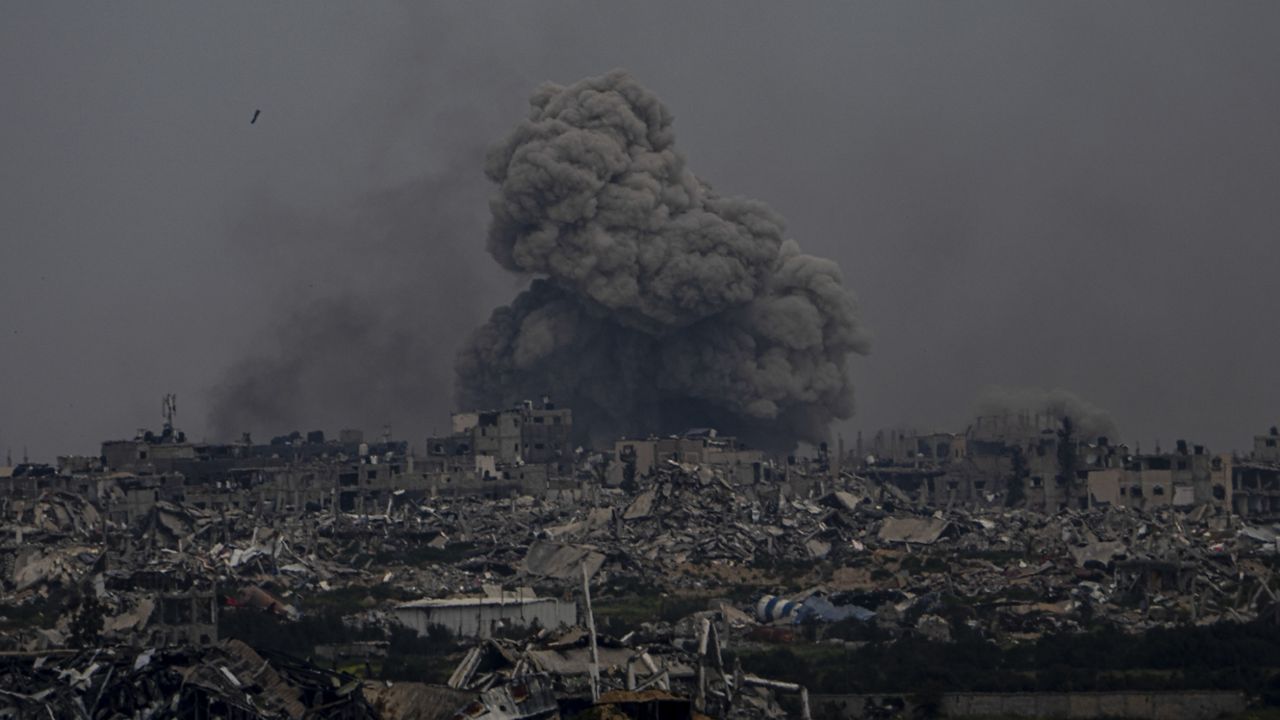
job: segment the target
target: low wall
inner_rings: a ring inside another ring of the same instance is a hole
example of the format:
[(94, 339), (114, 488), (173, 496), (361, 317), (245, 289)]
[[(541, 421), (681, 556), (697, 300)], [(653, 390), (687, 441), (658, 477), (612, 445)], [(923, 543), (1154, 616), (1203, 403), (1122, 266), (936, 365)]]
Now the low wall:
[[(1238, 691), (1192, 691), (1158, 692), (1113, 692), (1043, 693), (955, 693), (942, 695), (941, 714), (945, 717), (1002, 717), (1057, 718), (1147, 718), (1165, 720), (1209, 720), (1224, 714), (1236, 714), (1244, 711), (1247, 703), (1244, 694)], [(814, 718), (863, 718), (877, 716), (879, 708), (912, 706), (911, 696), (875, 695), (812, 695), (810, 699)]]

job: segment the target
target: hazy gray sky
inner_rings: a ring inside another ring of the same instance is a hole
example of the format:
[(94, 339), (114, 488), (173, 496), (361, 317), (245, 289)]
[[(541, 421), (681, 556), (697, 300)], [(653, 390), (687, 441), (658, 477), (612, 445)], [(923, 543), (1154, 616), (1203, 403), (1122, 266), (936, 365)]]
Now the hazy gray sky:
[[(523, 287), (483, 253), (488, 198), (481, 153), (524, 114), (528, 93), (546, 79), (566, 83), (623, 66), (666, 101), (690, 167), (722, 192), (760, 198), (782, 214), (804, 250), (839, 261), (875, 336), (872, 355), (854, 362), (860, 411), (841, 431), (897, 424), (959, 428), (984, 385), (1066, 387), (1112, 411), (1127, 439), (1185, 438), (1219, 449), (1241, 447), (1280, 418), (1277, 231), (1280, 227), (1280, 46), (1276, 3), (1010, 3), (636, 3), (459, 3), (447, 5), (348, 3), (32, 3), (7, 6), (0, 28), (0, 308), (0, 451), (28, 446), (34, 457), (96, 452), (97, 441), (158, 424), (161, 394), (178, 392), (181, 425), (196, 438), (210, 433), (216, 391), (283, 342), (308, 347), (304, 368), (272, 367), (312, 420), (252, 428), (256, 433), (383, 424), (412, 439), (448, 421), (454, 350), (468, 331)], [(305, 332), (335, 318), (343, 340)]]

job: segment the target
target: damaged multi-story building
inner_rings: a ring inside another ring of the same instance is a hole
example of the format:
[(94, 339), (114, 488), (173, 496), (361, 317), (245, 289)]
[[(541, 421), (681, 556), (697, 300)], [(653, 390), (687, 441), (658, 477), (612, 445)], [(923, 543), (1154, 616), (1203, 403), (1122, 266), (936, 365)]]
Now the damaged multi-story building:
[(338, 512), (379, 513), (395, 492), (425, 492), (426, 484), (415, 472), (414, 460), (405, 441), (395, 441), (385, 434), (378, 442), (366, 442), (360, 430), (342, 430), (337, 440), (327, 440), (321, 430), (278, 437), (268, 444), (255, 444), (247, 433), (239, 442), (226, 444), (191, 443), (169, 432), (156, 436), (141, 431), (133, 440), (103, 442), (102, 461), (104, 471), (116, 479), (117, 497), (102, 497), (113, 518), (126, 523), (147, 512), (156, 501), (183, 502), (208, 510), (240, 509), (257, 513), (284, 513), (323, 510)]
[(573, 486), (576, 450), (572, 443), (573, 418), (571, 409), (558, 407), (546, 396), (540, 402), (527, 401), (503, 410), (457, 412), (451, 415), (451, 434), (428, 438), (423, 467), (434, 493), (446, 495), (475, 493), (492, 496), (511, 494), (542, 494), (549, 489)]
[[(236, 683), (258, 682), (266, 665), (299, 677), (303, 700), (325, 711), (386, 713), (395, 667), (431, 667), (435, 683), (415, 688), (472, 717), (502, 717), (541, 677), (547, 684), (538, 713), (609, 703), (607, 692), (659, 691), (678, 711), (769, 705), (780, 698), (746, 692), (767, 688), (792, 696), (793, 715), (804, 716), (809, 692), (802, 683), (753, 677), (748, 653), (732, 671), (718, 655), (721, 637), (742, 648), (880, 636), (954, 642), (960, 627), (1016, 643), (1104, 619), (1130, 630), (1268, 618), (1278, 611), (1269, 563), (1280, 543), (1266, 521), (1280, 493), (1277, 432), (1257, 437), (1251, 454), (1216, 454), (1192, 442), (1147, 454), (1104, 438), (1077, 437), (1068, 422), (1036, 415), (983, 416), (960, 433), (883, 432), (851, 457), (820, 444), (814, 457), (773, 459), (711, 429), (618, 440), (602, 453), (573, 446), (573, 413), (544, 400), (494, 411), (456, 413), (448, 435), (430, 438), (425, 456), (386, 436), (371, 443), (356, 431), (292, 433), (265, 443), (194, 444), (173, 430), (107, 443), (97, 458), (61, 458), (57, 467), (26, 463), (0, 471), (7, 526), (0, 561), (11, 651), (25, 653), (20, 669), (50, 687), (64, 680), (29, 659), (32, 653), (95, 677), (79, 696), (33, 695), (11, 682), (3, 702), (25, 705), (104, 697), (124, 708), (128, 697), (113, 677), (162, 688), (169, 701), (226, 704), (247, 696)], [(194, 668), (217, 662), (194, 696), (147, 670), (147, 662)], [(307, 662), (269, 655), (265, 627)], [(91, 597), (103, 619), (100, 632), (84, 621)], [(113, 674), (92, 670), (96, 652), (112, 660)]]
[(97, 457), (59, 457), (57, 467), (25, 462), (0, 470), (0, 509), (19, 513), (44, 492), (68, 492), (92, 499), (112, 523), (135, 524), (161, 502), (184, 504), (209, 512), (242, 511), (257, 515), (308, 513), (386, 515), (397, 504), (435, 496), (478, 495), (492, 497), (580, 494), (592, 487), (640, 486), (658, 470), (679, 463), (710, 467), (736, 487), (772, 483), (822, 485), (822, 478), (848, 470), (894, 486), (934, 506), (1019, 507), (1045, 512), (1105, 506), (1143, 508), (1208, 506), (1216, 512), (1258, 517), (1280, 515), (1280, 436), (1275, 429), (1255, 437), (1252, 453), (1212, 453), (1203, 445), (1179, 441), (1171, 452), (1142, 453), (1104, 437), (1086, 438), (1075, 432), (1070, 421), (1051, 414), (1013, 413), (976, 417), (962, 433), (881, 430), (866, 444), (860, 435), (853, 456), (821, 450), (817, 463), (774, 460), (713, 429), (693, 429), (677, 435), (619, 439), (602, 454), (574, 446), (573, 412), (544, 398), (503, 409), (453, 413), (449, 434), (426, 438), (426, 454), (415, 455), (407, 442), (391, 439), (389, 431), (370, 441), (360, 430), (341, 430), (333, 439), (321, 431), (295, 432), (256, 444), (248, 434), (229, 444), (191, 442), (168, 415), (160, 433), (141, 430), (132, 439), (106, 441)]
[(617, 486), (629, 481), (642, 481), (652, 477), (656, 471), (667, 463), (689, 463), (714, 467), (725, 473), (729, 480), (736, 483), (757, 482), (773, 478), (763, 452), (745, 447), (734, 437), (720, 436), (714, 428), (690, 429), (683, 434), (664, 437), (649, 437), (642, 439), (622, 438), (615, 442), (607, 480), (610, 485)]
[(1091, 506), (1120, 506), (1142, 508), (1172, 507), (1187, 508), (1200, 505), (1209, 505), (1223, 511), (1229, 510), (1231, 504), (1229, 480), (1231, 456), (1211, 455), (1203, 445), (1191, 445), (1180, 439), (1173, 453), (1136, 454), (1125, 456), (1112, 466), (1088, 468), (1088, 487)]
[[(1070, 421), (1049, 415), (1022, 413), (979, 417), (962, 433), (922, 433), (905, 430), (880, 431), (865, 449), (859, 440), (860, 473), (890, 483), (937, 506), (1016, 506), (1047, 512), (1105, 506), (1147, 508), (1209, 506), (1217, 512), (1247, 512), (1270, 508), (1267, 477), (1275, 478), (1270, 487), (1280, 491), (1280, 463), (1268, 462), (1266, 438), (1258, 437), (1252, 459), (1208, 452), (1205, 446), (1179, 440), (1172, 452), (1141, 453), (1103, 437), (1084, 438), (1074, 434)], [(1240, 486), (1251, 490), (1250, 500), (1237, 497)]]
[(861, 471), (876, 479), (888, 481), (909, 492), (918, 493), (936, 505), (1018, 505), (1044, 511), (1089, 507), (1085, 469), (1115, 462), (1115, 453), (1124, 449), (1111, 446), (1106, 437), (1087, 442), (1074, 436), (1070, 423), (1048, 415), (1023, 413), (977, 417), (964, 433), (922, 433), (900, 430), (878, 432), (870, 444), (869, 454), (864, 454), (860, 440), (858, 454), (862, 461)]
[(1266, 434), (1255, 436), (1252, 453), (1247, 457), (1226, 459), (1229, 465), (1224, 474), (1231, 480), (1226, 489), (1233, 512), (1239, 516), (1272, 519), (1280, 517), (1280, 429), (1273, 425)]

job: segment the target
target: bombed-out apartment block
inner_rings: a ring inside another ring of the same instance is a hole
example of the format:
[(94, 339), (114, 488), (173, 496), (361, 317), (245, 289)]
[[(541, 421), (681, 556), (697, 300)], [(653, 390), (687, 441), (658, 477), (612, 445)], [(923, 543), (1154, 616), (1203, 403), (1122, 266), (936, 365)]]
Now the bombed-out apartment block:
[(1175, 452), (1125, 456), (1119, 466), (1100, 469), (1091, 468), (1087, 477), (1091, 503), (1096, 506), (1103, 505), (1143, 508), (1175, 507), (1188, 508), (1200, 505), (1211, 505), (1225, 510), (1231, 506), (1229, 477), (1231, 462), (1230, 456), (1212, 455), (1201, 445), (1190, 446), (1184, 441), (1178, 441)]
[(407, 444), (384, 435), (378, 442), (366, 442), (360, 430), (342, 430), (337, 439), (326, 439), (321, 430), (275, 437), (269, 444), (255, 444), (247, 433), (239, 442), (224, 444), (192, 443), (167, 427), (160, 435), (141, 430), (133, 440), (103, 442), (101, 459), (104, 472), (114, 480), (111, 490), (99, 494), (112, 520), (127, 524), (146, 514), (157, 502), (188, 503), (199, 509), (215, 511), (240, 510), (261, 514), (325, 511), (367, 513), (381, 513), (397, 492), (426, 493), (427, 482), (416, 470)]
[(1280, 428), (1272, 426), (1267, 434), (1255, 436), (1252, 457), (1255, 461), (1263, 463), (1280, 464)]
[[(344, 447), (336, 445), (277, 447), (238, 445), (203, 445), (183, 450), (187, 455), (153, 464), (152, 446), (140, 449), (130, 440), (136, 451), (116, 458), (117, 468), (109, 465), (91, 475), (43, 466), (29, 473), (20, 467), (0, 475), (0, 490), (7, 491), (0, 503), (12, 510), (21, 510), (24, 504), (46, 492), (68, 492), (88, 498), (101, 506), (107, 518), (121, 525), (133, 524), (148, 515), (158, 503), (188, 504), (199, 509), (216, 512), (243, 511), (258, 515), (279, 513), (294, 514), (319, 511), (383, 512), (388, 501), (407, 492), (425, 497), (428, 482), (414, 469), (414, 460), (402, 442)], [(132, 457), (141, 462), (121, 462), (119, 457)], [(127, 443), (109, 442), (116, 449)]]
[[(364, 682), (242, 644), (254, 628), (288, 624), (340, 605), (354, 635), (333, 643), (302, 637), (290, 640), (302, 656), (377, 673), (394, 661), (405, 627), (433, 642), (464, 638), (468, 646), (446, 685), (415, 689), (470, 717), (508, 717), (528, 699), (533, 676), (551, 683), (537, 713), (553, 712), (556, 696), (587, 706), (592, 682), (626, 693), (660, 688), (673, 708), (712, 707), (710, 697), (728, 698), (729, 681), (804, 695), (803, 686), (726, 673), (718, 649), (724, 638), (800, 642), (807, 626), (854, 622), (890, 636), (953, 642), (951, 620), (935, 613), (944, 581), (950, 599), (966, 604), (965, 623), (991, 637), (1027, 639), (1085, 627), (1097, 616), (1120, 628), (1182, 627), (1187, 622), (1249, 621), (1275, 613), (1269, 561), (1280, 549), (1271, 521), (1280, 491), (1280, 464), (1270, 460), (1264, 435), (1249, 456), (1221, 455), (1189, 442), (1147, 455), (1103, 438), (1074, 437), (1068, 424), (1032, 416), (982, 417), (961, 433), (885, 433), (858, 448), (859, 465), (819, 444), (817, 457), (774, 462), (711, 430), (615, 442), (611, 451), (563, 454), (570, 437), (570, 413), (544, 404), (460, 415), (438, 454), (414, 457), (402, 443), (369, 443), (353, 432), (328, 441), (320, 433), (286, 435), (269, 444), (189, 445), (178, 436), (115, 443), (116, 459), (65, 459), (55, 468), (27, 463), (0, 471), (9, 488), (0, 566), (6, 616), (57, 607), (34, 627), (9, 626), (9, 685), (0, 688), (0, 715), (72, 717), (77, 701), (140, 715), (155, 703), (211, 709), (201, 717), (367, 717), (389, 706), (355, 702), (362, 689), (384, 699), (408, 683)], [(631, 587), (699, 599), (696, 610), (613, 636), (619, 606), (632, 613)], [(823, 581), (770, 575), (768, 596), (706, 602), (771, 566), (816, 568)], [(576, 496), (536, 492), (567, 470), (572, 482), (617, 483)], [(433, 483), (449, 471), (486, 490), (433, 494)], [(78, 617), (97, 597), (103, 631), (87, 639)], [(524, 487), (501, 474), (524, 471), (548, 478)], [(290, 714), (265, 709), (276, 692), (289, 694)], [(586, 594), (597, 587), (601, 597), (589, 615)]]
[(213, 584), (206, 578), (189, 574), (139, 569), (132, 571), (115, 571), (106, 573), (104, 587), (109, 590), (130, 594), (138, 598), (136, 606), (130, 611), (113, 618), (110, 628), (115, 634), (154, 646), (193, 645), (205, 646), (218, 642), (218, 609), (220, 601)]
[(1242, 517), (1269, 519), (1280, 517), (1280, 451), (1277, 446), (1280, 434), (1274, 426), (1267, 435), (1255, 436), (1253, 452), (1248, 457), (1230, 453), (1209, 453), (1203, 446), (1177, 441), (1174, 452), (1129, 456), (1121, 469), (1105, 473), (1091, 471), (1089, 481), (1091, 497), (1096, 504), (1144, 508), (1172, 507), (1183, 508), (1208, 506), (1219, 512), (1228, 512)]
[(433, 494), (540, 494), (563, 485), (576, 487), (571, 411), (545, 400), (540, 403), (527, 402), (503, 411), (457, 413), (453, 418), (455, 432), (446, 437), (429, 439), (427, 455), (417, 459), (404, 441), (393, 441), (387, 432), (378, 441), (367, 441), (360, 430), (342, 430), (335, 440), (318, 431), (277, 436), (268, 443), (255, 443), (247, 433), (234, 443), (191, 442), (167, 420), (159, 434), (140, 429), (133, 439), (104, 441), (98, 458), (61, 457), (58, 467), (28, 463), (0, 469), (0, 509), (18, 513), (45, 492), (67, 492), (89, 498), (101, 507), (105, 518), (120, 525), (135, 524), (160, 503), (182, 504), (210, 512), (242, 511), (257, 516), (319, 512), (385, 515), (396, 502), (416, 501)]
[(962, 434), (935, 433), (923, 434), (898, 430), (877, 432), (869, 448), (858, 447), (865, 473), (876, 479), (891, 482), (903, 490), (918, 495), (937, 505), (986, 505), (1015, 504), (1046, 511), (1088, 507), (1087, 485), (1082, 474), (1087, 467), (1112, 463), (1114, 450), (1103, 437), (1093, 444), (1079, 441), (1071, 435), (1070, 427), (1053, 416), (1026, 413), (978, 417)]
[(494, 497), (580, 492), (591, 483), (641, 486), (658, 471), (680, 465), (706, 467), (734, 486), (767, 483), (824, 485), (822, 479), (850, 471), (893, 486), (928, 504), (941, 507), (1022, 507), (1045, 512), (1106, 506), (1145, 509), (1209, 506), (1214, 512), (1256, 517), (1280, 516), (1280, 435), (1275, 428), (1255, 438), (1250, 455), (1213, 454), (1203, 446), (1179, 441), (1171, 452), (1140, 453), (1106, 438), (1081, 438), (1066, 421), (1049, 414), (1017, 413), (977, 417), (962, 433), (881, 431), (866, 445), (859, 436), (854, 463), (838, 452), (832, 465), (823, 451), (817, 463), (775, 465), (762, 454), (710, 429), (692, 430), (679, 435), (620, 439), (606, 453), (579, 453), (573, 445), (573, 413), (545, 399), (500, 410), (454, 413), (450, 434), (427, 439), (426, 454), (415, 457), (406, 443), (384, 436), (370, 442), (361, 431), (343, 430), (333, 439), (318, 431), (288, 434), (257, 444), (247, 434), (238, 442), (219, 444), (191, 442), (168, 421), (161, 433), (139, 431), (133, 439), (103, 442), (100, 457), (60, 457), (57, 468), (30, 462), (0, 469), (0, 507), (9, 517), (20, 516), (43, 494), (61, 492), (87, 498), (99, 508), (103, 519), (119, 525), (136, 525), (160, 503), (185, 505), (209, 513), (242, 512), (255, 516), (352, 513), (365, 516), (388, 515), (398, 503), (415, 502), (431, 496), (480, 495)]
[(762, 452), (744, 447), (735, 437), (719, 436), (716, 430), (708, 428), (691, 429), (680, 436), (650, 437), (643, 439), (620, 439), (614, 443), (613, 461), (608, 468), (607, 483), (617, 487), (629, 479), (641, 483), (652, 477), (657, 470), (669, 463), (680, 463), (709, 466), (723, 472), (728, 480), (736, 484), (765, 481), (770, 473)]
[(1255, 436), (1253, 452), (1248, 458), (1230, 458), (1230, 470), (1226, 474), (1230, 479), (1228, 490), (1232, 508), (1235, 514), (1246, 517), (1272, 518), (1280, 517), (1280, 430), (1273, 425), (1267, 434)]
[(1207, 506), (1219, 513), (1258, 514), (1280, 509), (1280, 477), (1280, 463), (1267, 458), (1280, 457), (1266, 442), (1271, 436), (1256, 437), (1254, 455), (1247, 459), (1228, 454), (1213, 454), (1201, 445), (1178, 441), (1173, 451), (1143, 454), (1104, 438), (1076, 437), (1068, 424), (1053, 416), (1022, 413), (978, 418), (962, 433), (919, 433), (905, 430), (879, 431), (867, 447), (859, 440), (860, 472), (940, 506), (1018, 506), (1045, 512), (1110, 506), (1146, 509)]
[(572, 410), (560, 408), (544, 397), (540, 402), (526, 401), (516, 406), (502, 410), (461, 412), (452, 414), (450, 435), (427, 438), (427, 453), (423, 466), (434, 492), (447, 495), (477, 493), (486, 495), (525, 494), (541, 494), (551, 486), (573, 479), (575, 451), (572, 441)]

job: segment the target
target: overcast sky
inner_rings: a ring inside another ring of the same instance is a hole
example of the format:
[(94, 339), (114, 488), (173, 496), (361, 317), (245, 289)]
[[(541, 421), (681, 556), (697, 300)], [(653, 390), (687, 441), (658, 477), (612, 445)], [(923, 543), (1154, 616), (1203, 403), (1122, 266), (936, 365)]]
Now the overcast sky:
[[(1280, 3), (1000, 3), (527, 3), (383, 4), (367, 3), (16, 3), (5, 7), (0, 32), (0, 448), (51, 461), (56, 454), (97, 453), (97, 442), (159, 425), (161, 394), (179, 393), (179, 424), (195, 438), (210, 436), (217, 392), (288, 344), (304, 343), (316, 369), (274, 366), (308, 419), (276, 413), (281, 427), (250, 427), (256, 434), (386, 424), (421, 447), (421, 434), (448, 423), (454, 350), (469, 331), (527, 282), (503, 273), (483, 252), (489, 188), (482, 175), (482, 151), (522, 117), (532, 89), (625, 67), (667, 102), (689, 167), (723, 193), (760, 198), (782, 214), (803, 249), (839, 261), (875, 336), (871, 356), (854, 361), (859, 410), (840, 433), (897, 425), (961, 429), (981, 388), (994, 384), (1067, 388), (1112, 411), (1126, 439), (1170, 445), (1181, 436), (1219, 450), (1242, 448), (1280, 419), (1280, 265), (1275, 240), (1280, 224)], [(345, 327), (337, 341), (303, 329)], [(296, 383), (297, 372), (341, 381)]]

